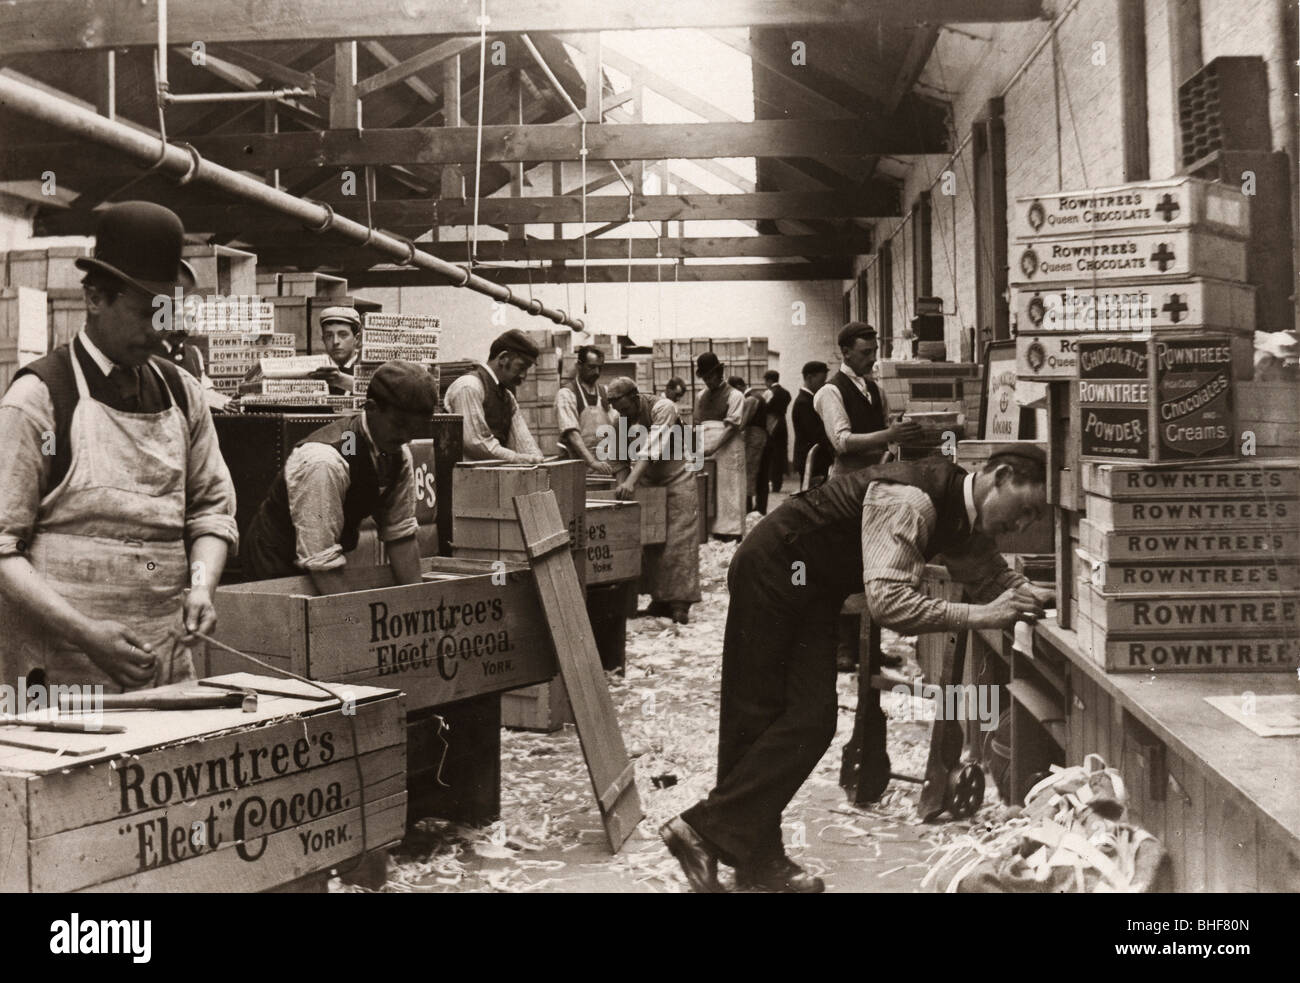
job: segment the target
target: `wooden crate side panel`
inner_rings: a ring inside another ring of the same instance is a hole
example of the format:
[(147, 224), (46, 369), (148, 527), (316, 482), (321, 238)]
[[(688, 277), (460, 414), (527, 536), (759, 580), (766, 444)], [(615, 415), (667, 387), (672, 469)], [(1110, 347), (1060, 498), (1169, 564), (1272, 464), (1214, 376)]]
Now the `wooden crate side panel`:
[(1202, 774), (1195, 766), (1177, 758), (1181, 776), (1183, 796), (1184, 870), (1185, 879), (1180, 891), (1200, 893), (1207, 891), (1207, 860), (1206, 856), (1208, 800), (1209, 788)]
[[(306, 774), (354, 755), (351, 723), (337, 710), (280, 722), (260, 729), (238, 730), (200, 741), (194, 740), (100, 765), (52, 772), (33, 781), (30, 797), (30, 836), (35, 839), (98, 823), (126, 822), (158, 808), (172, 808), (211, 789), (224, 790), (223, 795), (238, 794), (237, 788), (255, 788), (280, 777), (276, 772)], [(356, 704), (356, 740), (362, 755), (402, 743), (405, 701), (390, 698)], [(257, 756), (259, 778), (252, 779), (253, 756)]]
[(399, 687), (407, 693), (411, 709), (440, 704), (545, 680), (555, 673), (553, 651), (529, 573), (512, 570), (499, 586), (490, 574), (308, 600), (309, 675), (322, 680)]
[(1184, 793), (1185, 770), (1179, 757), (1171, 753), (1167, 755), (1167, 774), (1165, 788), (1165, 800), (1163, 804), (1164, 822), (1164, 833), (1161, 840), (1170, 858), (1173, 881), (1172, 890), (1180, 892), (1186, 891), (1188, 834), (1186, 827), (1189, 810)]
[[(145, 889), (167, 889), (149, 882), (183, 867), (185, 891), (221, 890), (223, 884), (240, 884), (239, 890), (260, 890), (361, 852), (358, 773), (355, 760), (347, 758), (323, 767), (232, 792), (225, 791), (132, 816), (129, 822), (116, 819), (32, 840), (32, 889), (41, 892), (73, 891), (124, 878), (139, 877)], [(360, 761), (367, 804), (404, 794), (406, 778), (405, 743), (364, 754)], [(356, 827), (331, 837), (327, 847), (323, 834), (319, 850), (312, 850), (314, 834), (346, 824), (348, 811), (355, 812)], [(298, 842), (290, 854), (280, 842), (268, 858), (264, 837)], [(204, 823), (206, 845), (195, 846), (191, 838), (194, 823)], [(366, 838), (370, 849), (393, 840), (391, 833), (380, 839), (368, 828)], [(293, 864), (287, 878), (282, 868), (291, 855)], [(177, 871), (162, 883), (183, 881)]]
[(0, 893), (26, 892), (30, 890), (29, 871), (28, 817), (28, 786), (31, 779), (16, 775), (0, 775)]
[[(97, 893), (154, 892), (247, 892), (269, 890), (310, 874), (344, 863), (362, 852), (361, 809), (357, 807), (289, 829), (269, 834), (259, 845), (262, 850), (255, 863), (234, 865), (218, 854), (206, 854), (186, 864), (175, 864), (152, 871), (94, 885), (84, 890)], [(402, 839), (405, 829), (407, 792), (403, 791), (366, 801), (366, 851), (394, 844)], [(303, 837), (312, 845), (320, 843), (320, 849), (304, 855)]]
[[(219, 587), (212, 596), (218, 619), (214, 638), (241, 651), (263, 658), (270, 656), (288, 660), (288, 668), (302, 675), (306, 667), (306, 598), (300, 594), (283, 593), (278, 581), (262, 581), (233, 587)], [(248, 664), (242, 664), (237, 671), (249, 669)], [(316, 592), (313, 586), (307, 593)], [(214, 649), (209, 658), (219, 651)]]
[(1261, 820), (1259, 829), (1258, 868), (1258, 890), (1262, 893), (1300, 893), (1300, 844), (1293, 838), (1285, 837), (1278, 831), (1266, 828)]
[(1207, 803), (1206, 854), (1206, 867), (1208, 874), (1207, 890), (1214, 892), (1253, 893), (1258, 890), (1258, 848), (1255, 811), (1240, 801), (1236, 795), (1224, 786), (1207, 783), (1207, 789), (1211, 794)]

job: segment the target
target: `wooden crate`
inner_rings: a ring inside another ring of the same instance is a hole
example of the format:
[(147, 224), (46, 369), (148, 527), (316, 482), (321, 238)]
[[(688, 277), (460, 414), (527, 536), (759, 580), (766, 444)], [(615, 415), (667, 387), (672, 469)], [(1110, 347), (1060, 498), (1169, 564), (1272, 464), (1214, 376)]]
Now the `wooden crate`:
[(194, 244), (183, 246), (182, 256), (194, 270), (199, 289), (222, 295), (254, 295), (258, 293), (258, 282), (256, 270), (257, 256), (252, 253), (226, 246), (213, 244)]
[(565, 724), (574, 722), (572, 706), (562, 679), (558, 675), (550, 681), (501, 694), (502, 725), (508, 728), (549, 733), (559, 729)]
[(560, 512), (570, 530), (572, 547), (576, 549), (583, 545), (586, 529), (583, 519), (585, 500), (585, 461), (561, 460), (538, 465), (458, 464), (453, 471), (452, 499), (453, 521), (452, 537), (456, 555), (462, 555), (461, 550), (524, 552), (524, 545), (513, 503), (514, 497), (550, 489), (555, 492)]
[(1189, 277), (1217, 277), (1231, 281), (1246, 281), (1246, 243), (1239, 239), (1216, 235), (1199, 229), (1105, 233), (1091, 236), (1057, 235), (1045, 236), (1038, 241), (1017, 244), (1011, 251), (1010, 271), (1017, 287), (1049, 286), (1146, 278), (1156, 281), (1185, 280)]
[(48, 349), (52, 350), (62, 344), (69, 343), (85, 325), (87, 311), (83, 291), (78, 289), (47, 292), (48, 330)]
[(711, 342), (711, 350), (725, 366), (733, 368), (738, 363), (748, 361), (748, 340), (744, 338), (713, 338)]
[(1300, 496), (1300, 460), (1273, 459), (1266, 461), (1244, 460), (1238, 463), (1201, 467), (1184, 467), (1176, 469), (1158, 469), (1138, 465), (1083, 463), (1081, 479), (1083, 490), (1089, 494), (1120, 501), (1184, 498), (1188, 496), (1227, 496), (1250, 501), (1274, 498), (1293, 500)]
[[(349, 703), (259, 694), (257, 710), (105, 711), (103, 723), (125, 726), (123, 734), (26, 733), (23, 741), (49, 748), (45, 751), (0, 747), (0, 837), (6, 845), (7, 861), (0, 866), (0, 890), (31, 892), (156, 892), (258, 891), (276, 887), (395, 843), (403, 836), (406, 810), (405, 699), (395, 690), (353, 685)], [(239, 680), (254, 687), (309, 689), (289, 679), (242, 675)], [(194, 683), (163, 687), (161, 693), (190, 692)], [(367, 830), (364, 844), (360, 826), (363, 799)]]
[(43, 290), (25, 287), (0, 289), (0, 346), (13, 349), (15, 353), (14, 358), (25, 365), (24, 356), (38, 357), (46, 353), (48, 346), (47, 293)]
[(348, 295), (348, 283), (346, 278), (317, 272), (307, 272), (289, 273), (280, 273), (258, 274), (256, 278), (257, 284), (257, 292), (270, 296), (288, 296), (329, 298), (342, 297)]
[[(395, 587), (389, 567), (345, 568), (352, 592), (318, 597), (308, 577), (291, 577), (220, 587), (215, 598), (219, 619), (216, 637), (233, 647), (301, 675), (330, 682), (395, 685), (407, 692), (411, 709), (440, 705), (482, 694), (549, 679), (555, 672), (553, 652), (528, 570), (514, 564), (496, 568), (491, 562), (433, 557), (422, 561), (425, 583)], [(234, 671), (233, 657), (214, 650), (208, 654), (208, 672)]]
[[(1186, 632), (1139, 637), (1126, 633), (1109, 631), (1080, 612), (1075, 628), (1081, 650), (1106, 671), (1114, 673), (1150, 673), (1295, 672), (1300, 666), (1300, 641), (1293, 628), (1256, 635), (1231, 634), (1220, 637), (1207, 637), (1204, 632)], [(1086, 593), (1086, 584), (1080, 587)]]
[(1243, 436), (1251, 433), (1256, 457), (1291, 457), (1300, 454), (1300, 382), (1237, 382), (1238, 432)]
[(1280, 591), (1253, 593), (1221, 591), (1212, 593), (1165, 591), (1116, 595), (1103, 594), (1092, 584), (1089, 571), (1083, 570), (1080, 577), (1078, 614), (1110, 639), (1165, 639), (1177, 637), (1192, 637), (1204, 640), (1262, 637), (1300, 639), (1300, 594)]
[(586, 505), (586, 547), (587, 569), (586, 583), (590, 585), (617, 582), (639, 577), (641, 568), (641, 505), (635, 502), (588, 501)]
[[(667, 511), (667, 488), (660, 486), (642, 484), (637, 487), (635, 499), (641, 506), (641, 542), (643, 546), (663, 544), (666, 539)], [(588, 477), (587, 501), (616, 501), (612, 479), (592, 478)]]
[(766, 369), (769, 353), (768, 342), (768, 338), (764, 337), (751, 337), (749, 340), (748, 351), (748, 357), (751, 361), (760, 363)]

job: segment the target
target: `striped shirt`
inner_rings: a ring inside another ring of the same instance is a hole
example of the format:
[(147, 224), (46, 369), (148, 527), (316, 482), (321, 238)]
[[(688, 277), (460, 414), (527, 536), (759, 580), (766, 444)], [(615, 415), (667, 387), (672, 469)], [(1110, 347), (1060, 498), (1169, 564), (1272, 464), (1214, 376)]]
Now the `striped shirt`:
[[(863, 501), (861, 545), (864, 562), (864, 587), (868, 611), (876, 622), (902, 634), (966, 629), (973, 604), (929, 598), (918, 590), (927, 563), (923, 552), (936, 526), (938, 515), (932, 500), (920, 487), (877, 480), (869, 485)], [(977, 532), (964, 554), (946, 554), (942, 558), (954, 580), (966, 586), (966, 595), (978, 604), (988, 603), (1006, 590), (1028, 581), (1007, 566), (991, 538)], [(964, 486), (967, 514), (974, 526), (973, 474), (966, 477)]]

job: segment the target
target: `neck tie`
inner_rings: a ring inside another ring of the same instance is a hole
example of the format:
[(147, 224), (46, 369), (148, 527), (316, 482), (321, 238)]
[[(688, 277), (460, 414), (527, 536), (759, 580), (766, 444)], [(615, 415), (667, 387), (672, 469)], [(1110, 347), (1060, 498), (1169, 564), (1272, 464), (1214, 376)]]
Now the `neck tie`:
[(125, 368), (115, 365), (109, 373), (109, 380), (115, 384), (122, 401), (124, 409), (128, 411), (138, 411), (140, 403), (140, 381), (137, 368)]

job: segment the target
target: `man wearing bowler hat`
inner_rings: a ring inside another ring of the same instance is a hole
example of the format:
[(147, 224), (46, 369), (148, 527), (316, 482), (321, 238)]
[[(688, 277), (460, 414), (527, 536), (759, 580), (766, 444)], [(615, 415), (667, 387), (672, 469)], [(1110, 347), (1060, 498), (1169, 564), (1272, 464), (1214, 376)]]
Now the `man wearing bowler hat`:
[(192, 632), (211, 633), (216, 621), (211, 595), (221, 577), (229, 549), (237, 544), (234, 490), (200, 386), (190, 375), (160, 356), (160, 332), (168, 329), (179, 278), (184, 227), (172, 211), (148, 202), (123, 202), (107, 208), (100, 218), (93, 257), (75, 261), (85, 274), (86, 325), (72, 341), (22, 369), (0, 402), (0, 442), (8, 457), (0, 485), (0, 674), (11, 685), (18, 676), (53, 684), (102, 685), (111, 692), (164, 684), (194, 676), (191, 650), (202, 644)]
[(487, 361), (455, 380), (447, 389), (443, 399), (449, 413), (461, 415), (463, 419), (463, 450), (465, 461), (494, 460), (518, 464), (540, 464), (544, 458), (533, 437), (515, 399), (514, 390), (538, 359), (540, 350), (521, 330), (511, 329), (498, 336), (491, 344)]
[(408, 441), (426, 434), (436, 406), (436, 387), (430, 372), (419, 364), (392, 360), (378, 367), (370, 381), (364, 411), (322, 427), (296, 444), (246, 532), (240, 558), (250, 576), (258, 580), (307, 573), (322, 595), (349, 590), (343, 574), (347, 554), (358, 546), (360, 522), (370, 516), (375, 520), (397, 584), (419, 583), (420, 564), (415, 513), (415, 481)]

